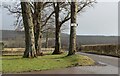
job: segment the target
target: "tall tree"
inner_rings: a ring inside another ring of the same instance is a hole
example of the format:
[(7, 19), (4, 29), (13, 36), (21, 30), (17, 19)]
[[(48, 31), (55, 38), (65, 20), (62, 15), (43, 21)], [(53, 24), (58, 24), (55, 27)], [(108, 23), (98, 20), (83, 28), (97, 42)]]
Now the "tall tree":
[(33, 20), (31, 12), (31, 8), (30, 7), (29, 2), (21, 2), (22, 15), (23, 19), (24, 26), (25, 32), (25, 40), (26, 46), (25, 51), (23, 57), (25, 58), (34, 57), (38, 56), (36, 54), (35, 47), (34, 34), (34, 30), (33, 29), (34, 25), (33, 24)]
[(33, 17), (34, 21), (34, 27), (35, 41), (35, 46), (37, 55), (42, 55), (41, 46), (42, 48), (42, 41), (41, 43), (42, 39), (42, 34), (41, 32), (42, 28), (41, 30), (42, 23), (41, 19), (42, 11), (43, 2), (34, 2), (34, 8), (35, 6), (34, 15), (34, 19)]
[(55, 28), (56, 26), (55, 33), (55, 49), (53, 53), (54, 54), (60, 54), (61, 52), (61, 47), (60, 34), (60, 28), (59, 15), (60, 7), (59, 6), (59, 2), (55, 3), (53, 3), (54, 7), (55, 15)]
[(70, 35), (70, 39), (69, 50), (68, 57), (70, 55), (74, 55), (76, 51), (76, 29), (77, 23), (76, 25), (77, 13), (77, 3), (75, 2), (71, 2), (71, 22)]

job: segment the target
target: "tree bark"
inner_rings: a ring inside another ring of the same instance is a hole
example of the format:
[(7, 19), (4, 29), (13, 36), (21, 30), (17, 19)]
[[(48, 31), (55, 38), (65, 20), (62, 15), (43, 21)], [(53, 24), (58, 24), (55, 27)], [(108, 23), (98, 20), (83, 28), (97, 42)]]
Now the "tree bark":
[(68, 56), (73, 55), (75, 54), (76, 50), (76, 25), (78, 24), (76, 24), (77, 10), (77, 6), (76, 2), (71, 2), (71, 25), (70, 34), (70, 38), (69, 51)]
[(41, 43), (42, 39), (41, 27), (42, 25), (41, 17), (42, 11), (42, 7), (43, 3), (41, 2), (35, 2), (34, 7), (35, 5), (35, 23), (36, 21), (35, 28), (35, 47), (37, 55), (40, 55), (38, 56), (42, 55), (41, 46), (42, 48), (42, 41)]
[(45, 48), (48, 48), (48, 42), (49, 40), (48, 41), (49, 37), (49, 33), (48, 35), (49, 31), (47, 29), (46, 31), (46, 39)]
[(21, 2), (22, 13), (23, 21), (25, 29), (25, 40), (26, 46), (25, 51), (23, 57), (26, 58), (32, 57), (36, 57), (35, 46), (34, 37), (34, 33), (33, 26), (34, 28), (33, 23), (33, 19), (32, 18), (31, 9), (29, 3), (30, 2)]
[(54, 54), (61, 54), (61, 46), (60, 33), (60, 25), (59, 18), (59, 14), (60, 6), (59, 8), (59, 3), (58, 1), (55, 7), (55, 3), (54, 3), (55, 17), (55, 23), (56, 27), (55, 34), (55, 49), (53, 53)]

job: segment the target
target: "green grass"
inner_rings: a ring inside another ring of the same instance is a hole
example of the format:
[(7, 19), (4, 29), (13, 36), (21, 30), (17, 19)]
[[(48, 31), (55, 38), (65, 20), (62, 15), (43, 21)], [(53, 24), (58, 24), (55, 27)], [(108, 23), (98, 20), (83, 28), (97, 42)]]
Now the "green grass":
[(2, 72), (2, 60), (0, 58), (0, 72)]
[(78, 55), (68, 56), (70, 57), (65, 56), (68, 54), (63, 54), (59, 55), (49, 55), (41, 56), (37, 58), (28, 59), (24, 59), (20, 56), (3, 56), (2, 59), (3, 59), (2, 62), (2, 72), (5, 73), (14, 73), (25, 72), (36, 71), (47, 70), (54, 69), (65, 68), (75, 66), (83, 66), (90, 65), (94, 65), (94, 61), (86, 56)]

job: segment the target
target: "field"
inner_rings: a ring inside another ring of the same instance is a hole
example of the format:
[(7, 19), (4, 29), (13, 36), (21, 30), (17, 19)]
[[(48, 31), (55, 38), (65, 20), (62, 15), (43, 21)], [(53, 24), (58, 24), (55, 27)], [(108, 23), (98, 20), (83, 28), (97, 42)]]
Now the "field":
[[(9, 56), (13, 55), (17, 55), (18, 56), (19, 55), (20, 56), (21, 54), (22, 56), (25, 50), (25, 48), (4, 48), (3, 52), (2, 50), (2, 55), (4, 56), (8, 56), (9, 54)], [(49, 51), (50, 52), (54, 50), (54, 48), (41, 48), (42, 51), (45, 52)]]
[[(65, 68), (77, 66), (87, 66), (94, 65), (95, 63), (92, 59), (87, 57), (88, 56), (76, 55), (67, 57), (66, 55), (68, 54), (65, 53), (61, 55), (51, 55), (51, 52), (47, 53), (46, 54), (46, 55), (38, 57), (39, 58), (24, 59), (23, 60), (22, 56), (3, 56), (2, 59), (2, 72), (5, 73), (18, 73), (23, 72), (38, 71), (47, 70), (54, 69)], [(13, 63), (14, 61), (14, 65)]]
[[(4, 47), (9, 48), (23, 48), (25, 47), (25, 43), (24, 39), (25, 41), (24, 32), (19, 31), (7, 30), (0, 30), (2, 33), (2, 37), (1, 41), (2, 39), (4, 43)], [(117, 44), (118, 42), (118, 36), (93, 36), (85, 35), (87, 36), (81, 35), (77, 35), (77, 47), (79, 47), (81, 45), (89, 45), (104, 44)], [(61, 42), (62, 48), (68, 49), (69, 45), (69, 35), (64, 33), (61, 33)], [(54, 45), (55, 41), (53, 36), (53, 39), (49, 40), (48, 43), (49, 48), (53, 48), (55, 44)], [(45, 44), (44, 41), (42, 46), (44, 49), (45, 45)], [(43, 36), (43, 40), (45, 40), (45, 38), (47, 37)]]
[[(78, 53), (79, 51), (82, 52), (91, 53), (103, 55), (107, 55), (111, 56), (120, 57), (120, 49), (119, 48), (120, 46), (111, 44), (97, 44), (99, 45), (95, 44), (97, 45), (81, 45), (80, 48), (77, 48)], [(2, 55), (23, 55), (25, 48), (4, 48), (3, 52), (2, 50)], [(41, 50), (44, 52), (49, 51), (54, 51), (54, 48), (42, 48)], [(63, 51), (66, 51), (64, 48)]]

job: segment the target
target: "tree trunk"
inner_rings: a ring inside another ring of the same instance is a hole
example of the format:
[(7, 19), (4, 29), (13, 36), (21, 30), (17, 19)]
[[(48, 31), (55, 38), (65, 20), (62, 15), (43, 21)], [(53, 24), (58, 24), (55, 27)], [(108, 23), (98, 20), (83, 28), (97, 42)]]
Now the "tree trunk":
[(76, 2), (71, 2), (71, 24), (70, 35), (70, 39), (69, 50), (68, 57), (70, 55), (74, 55), (76, 51), (76, 24), (77, 26), (76, 22), (76, 19), (77, 15), (76, 17), (77, 13), (77, 6)]
[(56, 22), (55, 26), (56, 24), (55, 37), (55, 49), (53, 53), (54, 54), (60, 54), (61, 52), (61, 46), (60, 33), (60, 28), (59, 15), (59, 10), (60, 10), (59, 6), (59, 2), (58, 1), (56, 7), (54, 2), (55, 17), (55, 24)]
[(55, 40), (55, 49), (53, 53), (54, 54), (61, 54), (61, 43), (60, 34), (60, 30), (58, 29), (56, 29), (56, 33)]
[(33, 21), (30, 7), (29, 2), (21, 2), (22, 13), (23, 21), (25, 29), (25, 40), (26, 46), (25, 51), (23, 57), (26, 58), (32, 57), (36, 57), (35, 46), (34, 37), (34, 33), (33, 26), (34, 28), (33, 24)]
[(35, 23), (36, 21), (35, 30), (36, 30), (35, 33), (35, 47), (37, 54), (37, 55), (41, 55), (42, 53), (41, 49), (42, 45), (42, 41), (41, 43), (42, 39), (41, 26), (42, 24), (41, 19), (41, 15), (42, 11), (41, 13), (42, 8), (42, 4), (44, 3), (41, 2), (35, 2), (34, 6), (35, 4), (35, 21), (36, 19)]
[(48, 33), (50, 32), (47, 30), (46, 31), (46, 39), (45, 48), (48, 48), (48, 40), (49, 38), (48, 39), (49, 35)]

